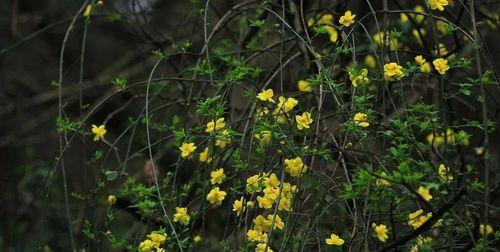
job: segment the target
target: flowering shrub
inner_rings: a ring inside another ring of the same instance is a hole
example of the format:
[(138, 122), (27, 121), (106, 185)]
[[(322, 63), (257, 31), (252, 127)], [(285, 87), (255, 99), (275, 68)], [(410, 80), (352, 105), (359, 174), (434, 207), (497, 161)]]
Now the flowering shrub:
[[(498, 84), (494, 64), (480, 33), (498, 28), (498, 14), (480, 6), (478, 1), (426, 0), (428, 1), (235, 1), (233, 6), (223, 7), (221, 1), (192, 1), (198, 27), (190, 42), (180, 39), (153, 51), (151, 71), (136, 83), (116, 79), (112, 96), (131, 95), (142, 101), (136, 110), (126, 110), (128, 119), (117, 123), (112, 116), (103, 121), (96, 115), (109, 100), (98, 100), (85, 110), (77, 126), (71, 128), (71, 119), (62, 115), (58, 123), (62, 144), (55, 166), (67, 169), (73, 164), (65, 151), (80, 137), (91, 151), (88, 166), (96, 169), (92, 190), (79, 192), (93, 207), (80, 216), (75, 208), (67, 213), (73, 247), (126, 249), (132, 251), (378, 251), (453, 251), (458, 250), (493, 251), (500, 241), (498, 206), (498, 153), (493, 153), (491, 145), (499, 139), (496, 128)], [(78, 15), (88, 21), (108, 13), (102, 9), (107, 3), (90, 2)], [(85, 215), (84, 232), (73, 221)], [(126, 113), (118, 108), (114, 113)]]

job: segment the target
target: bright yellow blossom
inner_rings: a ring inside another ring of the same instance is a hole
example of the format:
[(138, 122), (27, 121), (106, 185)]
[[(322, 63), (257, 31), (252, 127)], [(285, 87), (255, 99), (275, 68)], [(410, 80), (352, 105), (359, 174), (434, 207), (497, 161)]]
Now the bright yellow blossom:
[(255, 230), (251, 229), (247, 231), (247, 239), (252, 242), (261, 242), (265, 243), (267, 240), (267, 234), (260, 231)]
[(278, 210), (282, 211), (286, 211), (291, 212), (292, 210), (292, 205), (291, 207), (292, 201), (291, 203), (291, 198), (283, 197), (281, 197), (279, 201), (278, 208)]
[(416, 61), (418, 65), (423, 65), (426, 61), (423, 57), (422, 55), (419, 55), (415, 57), (415, 61)]
[(239, 199), (234, 201), (233, 206), (233, 212), (236, 212), (236, 215), (239, 216), (243, 211), (244, 210), (243, 197), (242, 197)]
[(306, 92), (312, 92), (312, 87), (310, 83), (308, 82), (310, 81), (304, 80), (299, 80), (297, 84), (297, 86), (299, 90), (299, 91)]
[(330, 236), (330, 238), (325, 239), (326, 244), (329, 245), (339, 246), (343, 245), (345, 241), (336, 234), (334, 233), (333, 232)]
[(310, 125), (313, 121), (312, 117), (311, 119), (311, 115), (309, 112), (305, 112), (301, 115), (296, 115), (295, 117), (297, 124), (297, 128), (300, 130), (305, 129), (309, 129), (310, 127)]
[(367, 77), (368, 73), (368, 69), (364, 68), (360, 70), (351, 69), (348, 71), (349, 77), (349, 78), (351, 81), (353, 86), (355, 87), (369, 83), (369, 78)]
[(450, 68), (448, 65), (448, 60), (442, 58), (438, 58), (433, 61), (434, 68), (442, 75), (446, 73)]
[(206, 124), (206, 127), (205, 132), (207, 133), (211, 133), (215, 131), (219, 131), (225, 128), (225, 118), (219, 118), (215, 120), (213, 120), (211, 121)]
[(248, 178), (247, 179), (246, 189), (249, 193), (258, 192), (261, 190), (260, 187), (259, 182), (260, 184), (260, 179), (258, 175), (254, 175)]
[(226, 193), (225, 191), (222, 191), (218, 188), (220, 187), (215, 187), (208, 193), (207, 198), (207, 200), (212, 204), (221, 205), (223, 200), (225, 199)]
[(267, 220), (272, 224), (269, 225), (272, 225), (274, 219), (274, 228), (281, 229), (279, 230), (283, 230), (285, 224), (284, 223), (280, 217), (280, 216), (276, 214), (277, 215), (270, 214), (267, 216)]
[(274, 202), (274, 200), (268, 197), (264, 197), (258, 196), (257, 199), (258, 204), (259, 202), (259, 206), (260, 208), (269, 209), (271, 208)]
[(273, 97), (274, 95), (274, 93), (272, 89), (266, 89), (268, 90), (264, 90), (257, 95), (257, 98), (263, 101), (268, 101), (274, 103)]
[(107, 199), (107, 201), (109, 205), (113, 205), (115, 204), (117, 199), (115, 195), (109, 195)]
[(95, 135), (93, 140), (96, 141), (104, 139), (104, 136), (107, 132), (106, 128), (105, 130), (105, 125), (95, 126), (97, 125), (92, 125), (92, 131)]
[(278, 97), (279, 101), (277, 105), (277, 110), (280, 112), (284, 111), (286, 113), (290, 112), (298, 103), (298, 102), (299, 101), (294, 98), (286, 98), (282, 96)]
[(259, 215), (255, 217), (253, 221), (254, 225), (254, 229), (258, 231), (268, 232), (272, 223), (271, 221), (265, 218), (261, 215)]
[(351, 13), (351, 11), (346, 11), (344, 15), (340, 17), (339, 22), (341, 24), (344, 26), (348, 27), (349, 26), (353, 23), (354, 23), (354, 18), (355, 20), (356, 15)]
[(224, 175), (224, 169), (222, 168), (220, 168), (216, 170), (211, 172), (211, 179), (210, 181), (212, 185), (219, 184), (221, 184), (226, 177), (225, 173)]
[(402, 72), (403, 67), (394, 62), (392, 62), (384, 65), (384, 75), (385, 79), (390, 80), (400, 80), (405, 75), (403, 71)]
[(449, 181), (453, 180), (453, 176), (450, 172), (450, 169), (443, 164), (440, 164), (438, 168), (438, 173), (441, 180), (445, 181)]
[(271, 249), (269, 244), (265, 243), (260, 243), (256, 245), (255, 252), (273, 252), (273, 250)]
[(197, 148), (194, 143), (190, 143), (184, 142), (179, 148), (181, 152), (181, 156), (182, 158), (186, 158), (190, 156), (196, 149)]
[(424, 187), (420, 186), (417, 191), (417, 192), (425, 201), (429, 201), (433, 198), (431, 194), (430, 195), (430, 190)]
[(139, 250), (142, 252), (151, 252), (155, 246), (155, 242), (154, 244), (152, 240), (147, 239), (143, 241), (139, 244)]
[(266, 187), (270, 187), (275, 188), (279, 187), (280, 183), (280, 181), (277, 177), (275, 173), (273, 173), (268, 177), (264, 178), (264, 184)]
[(300, 177), (303, 172), (304, 174), (307, 170), (307, 166), (305, 165), (300, 157), (297, 157), (293, 159), (286, 159), (284, 160), (285, 164), (285, 171), (287, 171), (293, 177)]
[(84, 17), (89, 17), (91, 13), (92, 9), (92, 4), (88, 4), (85, 9), (85, 10), (83, 14)]
[(199, 155), (199, 161), (203, 163), (204, 162), (210, 163), (212, 161), (211, 152), (210, 152), (208, 147), (206, 147)]
[(382, 242), (386, 242), (386, 241), (388, 238), (388, 230), (386, 225), (382, 224), (378, 225), (374, 223), (373, 222), (372, 227), (376, 234), (378, 239)]
[(362, 113), (356, 113), (354, 117), (353, 116), (353, 121), (358, 125), (361, 127), (365, 128), (369, 126), (368, 118), (366, 114)]
[(446, 6), (448, 5), (448, 1), (446, 0), (428, 0), (429, 5), (432, 10), (439, 9), (437, 10), (444, 11), (444, 6)]
[(174, 222), (178, 222), (182, 225), (186, 225), (189, 224), (190, 220), (190, 216), (188, 213), (188, 209), (185, 207), (175, 207), (175, 209), (176, 213), (173, 216), (173, 220)]
[(166, 235), (154, 232), (153, 232), (147, 236), (155, 245), (155, 247), (159, 247), (159, 246), (164, 244), (166, 240)]
[(429, 219), (432, 215), (432, 213), (424, 214), (422, 209), (421, 209), (409, 214), (409, 216), (408, 225), (412, 226), (415, 230), (416, 229), (419, 227)]

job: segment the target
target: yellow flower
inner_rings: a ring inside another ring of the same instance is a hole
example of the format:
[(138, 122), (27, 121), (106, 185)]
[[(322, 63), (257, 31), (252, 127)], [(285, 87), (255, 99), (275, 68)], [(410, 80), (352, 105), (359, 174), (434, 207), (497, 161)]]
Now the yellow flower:
[(317, 22), (317, 24), (327, 24), (332, 25), (333, 23), (333, 15), (329, 13), (325, 13), (327, 14), (323, 14)]
[(249, 229), (247, 233), (247, 239), (252, 242), (264, 242), (264, 244), (267, 240), (267, 234), (262, 232), (263, 231), (258, 231), (253, 229)]
[(450, 67), (448, 65), (448, 60), (442, 58), (438, 58), (433, 61), (434, 68), (442, 75), (446, 73), (447, 69), (448, 71)]
[(369, 126), (368, 118), (366, 114), (362, 113), (356, 113), (354, 117), (353, 116), (353, 121), (358, 125), (361, 127), (365, 128)]
[(374, 56), (370, 54), (366, 55), (364, 59), (364, 63), (368, 68), (372, 68), (372, 69), (376, 67), (377, 63), (377, 62)]
[(439, 9), (437, 10), (444, 11), (444, 6), (446, 6), (448, 5), (448, 1), (446, 0), (428, 0), (429, 5), (432, 10)]
[(164, 244), (166, 240), (166, 235), (161, 234), (159, 233), (153, 232), (147, 236), (154, 244), (154, 246), (158, 248), (159, 246)]
[(277, 105), (277, 110), (280, 112), (284, 111), (286, 113), (290, 112), (298, 103), (298, 102), (299, 101), (294, 98), (286, 98), (282, 96), (280, 96), (279, 99), (279, 101)]
[(332, 233), (330, 236), (330, 238), (325, 239), (325, 241), (327, 245), (331, 245), (340, 246), (344, 244), (344, 240), (337, 235), (338, 234)]
[(107, 132), (106, 128), (105, 130), (105, 125), (95, 126), (97, 125), (92, 125), (92, 131), (95, 135), (93, 140), (96, 141), (104, 139), (104, 136)]
[(261, 190), (259, 184), (260, 180), (258, 175), (255, 175), (248, 178), (247, 179), (246, 189), (249, 193), (258, 192)]
[(409, 19), (406, 13), (400, 13), (400, 21), (401, 23), (405, 23), (409, 21)]
[(273, 252), (273, 251), (267, 243), (261, 243), (257, 244), (256, 249), (255, 247), (255, 252)]
[(404, 68), (396, 63), (392, 62), (391, 63), (385, 64), (384, 67), (384, 75), (385, 79), (390, 80), (400, 80), (405, 75), (402, 70)]
[(258, 134), (255, 134), (255, 138), (260, 141), (261, 144), (264, 145), (268, 145), (270, 143), (271, 139), (271, 132), (269, 131), (263, 131)]
[(258, 231), (268, 232), (270, 229), (271, 223), (272, 222), (268, 220), (261, 215), (259, 215), (255, 217), (253, 221), (254, 225), (254, 229)]
[(284, 223), (280, 217), (279, 215), (269, 214), (267, 217), (267, 219), (269, 222), (271, 226), (274, 218), (274, 228), (276, 228), (282, 230), (283, 230), (285, 224)]
[(278, 210), (282, 211), (286, 211), (290, 212), (292, 211), (291, 202), (291, 198), (281, 197), (283, 198), (280, 198), (278, 206)]
[(307, 166), (304, 164), (303, 163), (301, 158), (299, 157), (294, 158), (296, 159), (286, 159), (284, 160), (285, 164), (285, 171), (287, 171), (293, 177), (300, 177), (303, 172), (304, 174), (307, 170)]
[(493, 233), (493, 228), (492, 226), (488, 224), (484, 225), (485, 224), (480, 224), (480, 228), (479, 229), (482, 236), (487, 236)]
[(310, 127), (310, 125), (313, 121), (312, 117), (311, 119), (311, 115), (309, 112), (305, 112), (301, 115), (296, 115), (295, 117), (297, 124), (297, 128), (300, 130), (305, 129), (309, 129)]
[(243, 198), (242, 196), (239, 200), (235, 200), (233, 204), (233, 212), (236, 212), (236, 215), (239, 216), (243, 211), (244, 209)]
[(268, 197), (264, 197), (258, 196), (257, 199), (260, 208), (269, 209), (271, 208), (275, 200)]
[(109, 205), (113, 205), (115, 204), (117, 199), (115, 195), (109, 195), (107, 199), (107, 201)]
[(409, 215), (408, 225), (412, 226), (415, 230), (416, 229), (419, 227), (429, 219), (432, 215), (432, 213), (429, 213), (425, 215), (423, 214), (423, 210), (420, 209), (410, 214)]
[(215, 131), (219, 131), (225, 128), (225, 118), (218, 118), (217, 120), (213, 120), (209, 122), (206, 124), (206, 128), (205, 132), (207, 133), (211, 133)]
[(199, 235), (196, 235), (193, 239), (194, 242), (197, 243), (201, 241), (202, 239), (203, 238)]
[(181, 156), (182, 158), (186, 158), (190, 156), (196, 149), (197, 148), (194, 143), (186, 143), (186, 142), (182, 144), (180, 148), (179, 148), (181, 152)]
[[(438, 51), (439, 49), (439, 55), (447, 55), (448, 53), (448, 52), (445, 45), (441, 43), (438, 44), (438, 50), (436, 50), (433, 52), (436, 54), (438, 54)], [(451, 58), (452, 57), (451, 55), (447, 58)]]
[(421, 66), (422, 65), (427, 61), (423, 58), (423, 56), (421, 55), (419, 55), (415, 57), (415, 62), (416, 60), (417, 64)]
[(341, 24), (344, 26), (348, 27), (349, 26), (353, 23), (356, 16), (355, 14), (351, 14), (351, 11), (346, 11), (344, 15), (340, 17), (339, 22)]
[(212, 204), (221, 205), (223, 200), (225, 199), (226, 193), (225, 191), (222, 191), (218, 188), (220, 187), (215, 187), (208, 193), (207, 198), (207, 200)]
[(329, 35), (329, 40), (333, 43), (335, 43), (338, 39), (338, 33), (336, 29), (334, 27), (330, 26), (325, 26), (324, 25), (325, 29)]
[(274, 103), (273, 97), (274, 95), (274, 93), (272, 89), (266, 89), (268, 90), (264, 90), (257, 95), (257, 98), (263, 101), (268, 101)]
[(91, 13), (92, 9), (92, 5), (90, 4), (88, 4), (85, 9), (84, 13), (83, 14), (84, 17), (89, 17)]
[(373, 222), (372, 227), (376, 234), (378, 239), (382, 242), (385, 242), (388, 238), (388, 231), (387, 226), (383, 224), (377, 225), (374, 223)]
[(199, 161), (201, 162), (205, 162), (210, 163), (212, 161), (211, 152), (210, 152), (208, 147), (206, 147), (199, 155)]
[(188, 213), (188, 209), (185, 207), (175, 207), (176, 212), (173, 216), (173, 220), (174, 222), (178, 222), (182, 225), (187, 225), (190, 221), (190, 216)]
[[(389, 186), (392, 184), (387, 180), (382, 178), (378, 178), (376, 182), (377, 185)], [(381, 175), (385, 177), (387, 177), (387, 174), (384, 172), (382, 172)]]
[(368, 71), (366, 68), (359, 70), (353, 68), (348, 71), (349, 77), (349, 78), (351, 81), (353, 86), (356, 87), (359, 85), (361, 85), (369, 83), (369, 80), (367, 76), (368, 75)]
[(430, 193), (429, 189), (425, 188), (421, 186), (420, 186), (417, 191), (417, 192), (425, 201), (429, 201), (433, 198), (431, 194)]
[(430, 73), (432, 69), (431, 68), (431, 64), (428, 62), (426, 62), (420, 66), (420, 71), (423, 73)]
[(210, 181), (212, 185), (219, 184), (221, 184), (226, 177), (225, 173), (224, 175), (224, 169), (222, 168), (220, 168), (216, 170), (211, 172), (211, 179)]
[(139, 250), (142, 252), (148, 252), (152, 251), (155, 246), (155, 242), (154, 244), (152, 240), (147, 239), (143, 241), (139, 244)]
[(299, 80), (297, 84), (297, 86), (299, 90), (299, 91), (306, 92), (312, 92), (312, 87), (308, 81), (306, 80)]
[(449, 181), (453, 180), (453, 176), (450, 173), (450, 169), (443, 164), (440, 164), (438, 168), (438, 172), (440, 179), (445, 181)]
[(264, 178), (264, 185), (267, 187), (275, 188), (279, 187), (280, 183), (280, 181), (277, 177), (275, 173), (273, 173), (268, 177)]

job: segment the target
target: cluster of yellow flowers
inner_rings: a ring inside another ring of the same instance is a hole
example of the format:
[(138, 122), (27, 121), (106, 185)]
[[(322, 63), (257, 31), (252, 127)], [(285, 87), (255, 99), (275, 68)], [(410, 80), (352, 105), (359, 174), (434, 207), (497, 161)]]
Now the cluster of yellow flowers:
[(164, 234), (156, 232), (151, 232), (147, 237), (147, 239), (146, 239), (139, 244), (139, 250), (142, 252), (165, 252), (164, 248), (160, 247), (165, 243), (167, 236)]
[[(278, 99), (278, 103), (274, 109), (272, 113), (278, 123), (285, 123), (288, 117), (290, 112), (298, 105), (298, 100), (292, 97), (288, 98), (281, 96)], [(298, 130), (309, 129), (313, 121), (310, 112), (303, 112), (302, 115), (296, 115), (295, 120), (297, 124)], [(274, 91), (271, 89), (267, 89), (257, 94), (257, 98), (262, 101), (268, 102), (275, 103), (274, 98)], [(309, 83), (305, 81), (299, 81), (299, 89), (302, 84), (302, 88), (310, 88)], [(268, 135), (270, 136), (270, 132)]]
[(438, 147), (446, 143), (451, 144), (458, 144), (466, 146), (469, 144), (469, 136), (465, 131), (461, 130), (456, 133), (451, 129), (447, 129), (445, 133), (431, 133), (427, 135), (426, 139), (428, 143), (435, 147)]
[(432, 213), (430, 213), (424, 214), (423, 210), (421, 209), (409, 214), (409, 219), (407, 223), (415, 229), (416, 229), (426, 222), (432, 215)]
[[(247, 178), (246, 190), (250, 195), (254, 195), (255, 193), (262, 192), (263, 194), (256, 197), (258, 203), (258, 207), (264, 209), (271, 209), (275, 203), (278, 203), (277, 209), (280, 211), (292, 211), (291, 204), (293, 196), (298, 190), (296, 186), (287, 182), (283, 183), (279, 180), (275, 173), (264, 172), (260, 175), (254, 175)], [(253, 221), (253, 227), (247, 233), (247, 239), (248, 241), (257, 243), (255, 251), (266, 251), (262, 249), (268, 248), (268, 251), (272, 251), (267, 243), (267, 235), (275, 229), (283, 229), (285, 224), (278, 214), (269, 214), (266, 219), (263, 215), (256, 216)], [(238, 217), (245, 209), (245, 207), (254, 207), (254, 201), (247, 201), (246, 204), (243, 196), (233, 203), (233, 210)]]
[(431, 71), (431, 67), (430, 63), (425, 60), (422, 55), (419, 55), (415, 57), (416, 64), (417, 63), (420, 67), (420, 71), (424, 73), (430, 73)]
[(444, 11), (444, 7), (448, 5), (448, 0), (428, 0), (429, 5), (432, 10), (439, 9), (437, 10)]

